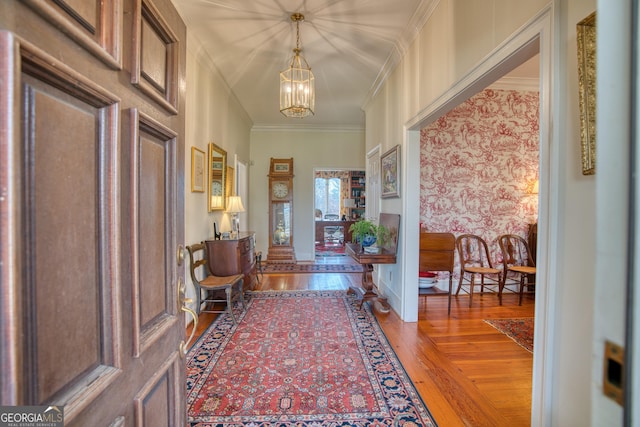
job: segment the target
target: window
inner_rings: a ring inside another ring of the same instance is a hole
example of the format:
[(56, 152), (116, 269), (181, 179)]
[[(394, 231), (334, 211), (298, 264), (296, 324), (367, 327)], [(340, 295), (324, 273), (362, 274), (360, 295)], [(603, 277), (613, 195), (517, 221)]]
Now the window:
[(315, 178), (315, 209), (319, 209), (322, 213), (323, 217), (327, 214), (340, 215), (340, 196), (341, 192), (340, 190), (341, 182), (340, 178)]

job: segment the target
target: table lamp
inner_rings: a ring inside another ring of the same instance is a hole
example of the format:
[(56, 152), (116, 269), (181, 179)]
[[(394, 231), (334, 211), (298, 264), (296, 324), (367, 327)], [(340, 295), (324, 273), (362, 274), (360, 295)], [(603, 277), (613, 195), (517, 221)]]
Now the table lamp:
[(238, 212), (245, 212), (240, 196), (230, 196), (228, 199), (227, 208), (226, 212), (231, 214), (232, 230), (233, 233), (239, 233), (239, 223)]

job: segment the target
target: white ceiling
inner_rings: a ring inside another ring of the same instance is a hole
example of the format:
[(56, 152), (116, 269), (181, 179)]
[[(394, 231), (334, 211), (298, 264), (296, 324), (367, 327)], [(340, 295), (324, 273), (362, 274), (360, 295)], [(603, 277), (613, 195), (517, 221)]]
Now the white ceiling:
[[(422, 26), (436, 0), (172, 0), (186, 24), (189, 35), (199, 41), (227, 83), (251, 118), (255, 127), (330, 127), (340, 129), (363, 129), (365, 116), (361, 109), (399, 59)], [(316, 115), (300, 119), (284, 117), (279, 111), (279, 72), (288, 67), (295, 45), (295, 26), (290, 17), (295, 12), (304, 13), (305, 21), (300, 24), (300, 39), (303, 55), (311, 67), (315, 77), (316, 93)]]

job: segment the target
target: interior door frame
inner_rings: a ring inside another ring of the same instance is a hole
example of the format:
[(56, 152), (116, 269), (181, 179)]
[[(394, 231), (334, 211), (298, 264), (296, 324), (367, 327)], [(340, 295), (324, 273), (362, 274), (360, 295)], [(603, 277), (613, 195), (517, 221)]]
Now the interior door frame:
[[(429, 124), (468, 98), (535, 55), (540, 54), (540, 133), (538, 231), (537, 275), (542, 283), (552, 283), (551, 278), (556, 276), (557, 264), (554, 257), (557, 252), (557, 242), (549, 237), (557, 234), (558, 218), (550, 207), (559, 205), (559, 191), (550, 182), (557, 182), (560, 167), (557, 154), (558, 144), (553, 127), (552, 96), (553, 18), (558, 2), (552, 2), (539, 14), (495, 50), (468, 74), (461, 79), (450, 89), (405, 124), (405, 129), (402, 154), (402, 163), (408, 166), (402, 169), (402, 181), (407, 194), (419, 194), (420, 129)], [(551, 411), (553, 374), (550, 368), (551, 347), (554, 340), (553, 324), (555, 317), (552, 291), (544, 287), (536, 290), (535, 325), (534, 339), (536, 343), (534, 355), (532, 399), (532, 425), (551, 425)], [(404, 321), (418, 321), (418, 300), (417, 289), (404, 289), (400, 304), (400, 315)], [(404, 224), (419, 224), (419, 198), (404, 197), (402, 211)], [(411, 227), (401, 227), (402, 254), (418, 253), (420, 239)], [(418, 270), (418, 257), (403, 256), (401, 261), (402, 277), (412, 277)]]

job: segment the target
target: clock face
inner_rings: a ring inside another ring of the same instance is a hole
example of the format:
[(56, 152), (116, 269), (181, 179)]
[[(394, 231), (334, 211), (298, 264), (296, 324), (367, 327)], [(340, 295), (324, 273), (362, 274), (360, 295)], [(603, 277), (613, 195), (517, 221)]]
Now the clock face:
[(274, 197), (279, 198), (283, 198), (287, 196), (289, 192), (289, 189), (287, 184), (282, 182), (277, 182), (273, 184), (272, 189), (272, 193)]

